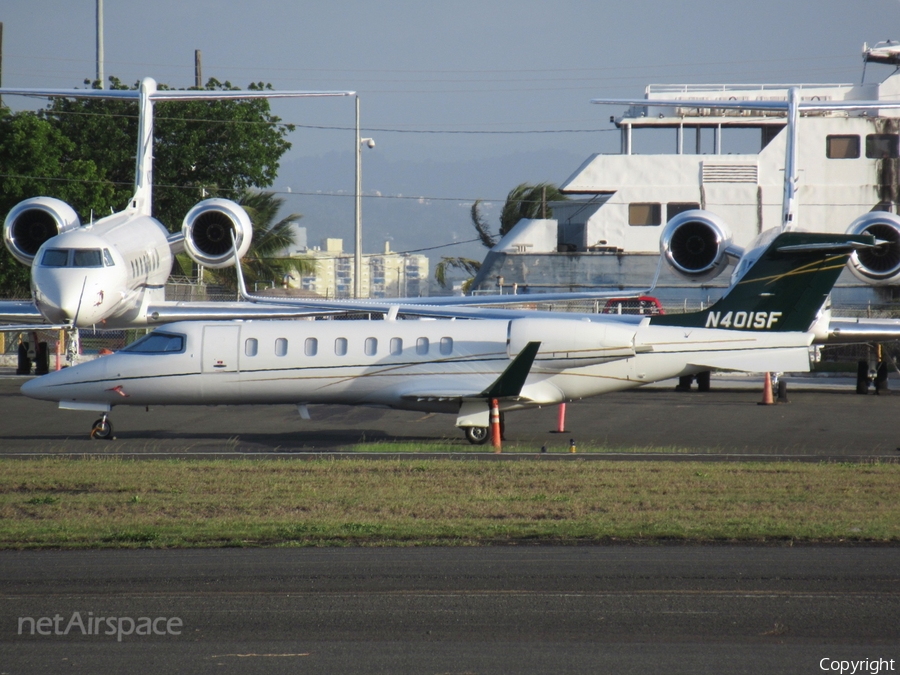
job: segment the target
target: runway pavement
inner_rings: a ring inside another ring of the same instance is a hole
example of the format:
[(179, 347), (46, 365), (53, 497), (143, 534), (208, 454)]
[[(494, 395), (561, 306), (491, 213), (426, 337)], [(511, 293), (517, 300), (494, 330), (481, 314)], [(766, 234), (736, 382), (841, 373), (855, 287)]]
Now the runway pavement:
[[(880, 660), (900, 668), (900, 548), (664, 547), (521, 547), (466, 549), (314, 549), (75, 552), (0, 552), (0, 647), (2, 672), (283, 673), (735, 673), (821, 673), (834, 661)], [(156, 620), (157, 635), (138, 635), (141, 616)], [(101, 630), (87, 623), (105, 617)]]
[[(568, 404), (565, 434), (551, 433), (557, 426), (557, 406), (507, 414), (505, 452), (534, 451), (542, 447), (564, 454), (573, 438), (578, 449), (639, 450), (652, 454), (662, 451), (665, 457), (837, 459), (900, 459), (899, 392), (893, 395), (856, 395), (852, 379), (812, 378), (788, 380), (790, 403), (760, 407), (762, 381), (757, 378), (714, 378), (711, 393), (676, 393), (672, 382)], [(302, 420), (294, 406), (155, 407), (151, 409), (120, 407), (111, 412), (116, 441), (90, 441), (88, 432), (97, 413), (58, 410), (56, 404), (26, 399), (17, 391), (26, 378), (0, 374), (0, 454), (32, 453), (75, 454), (201, 455), (338, 453), (360, 443), (383, 442), (448, 443), (462, 453), (474, 450), (454, 426), (454, 416), (341, 406), (311, 406), (312, 420)]]

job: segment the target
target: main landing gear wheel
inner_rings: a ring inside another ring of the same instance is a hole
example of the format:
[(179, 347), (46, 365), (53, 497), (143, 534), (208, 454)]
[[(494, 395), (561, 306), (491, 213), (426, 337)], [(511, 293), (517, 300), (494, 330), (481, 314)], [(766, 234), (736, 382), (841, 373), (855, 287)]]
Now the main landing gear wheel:
[(481, 445), (486, 443), (490, 436), (488, 427), (465, 427), (465, 434), (468, 441), (472, 444), (477, 445)]
[(105, 415), (93, 423), (90, 436), (92, 440), (111, 440), (113, 437), (113, 430), (112, 425), (107, 416)]

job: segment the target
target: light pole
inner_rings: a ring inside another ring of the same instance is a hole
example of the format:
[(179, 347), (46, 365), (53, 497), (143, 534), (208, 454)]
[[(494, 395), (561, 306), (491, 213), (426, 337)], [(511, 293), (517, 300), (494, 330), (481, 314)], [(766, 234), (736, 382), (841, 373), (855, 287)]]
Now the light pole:
[(355, 241), (354, 264), (354, 297), (358, 299), (362, 296), (362, 238), (361, 205), (362, 178), (361, 173), (361, 154), (363, 143), (370, 148), (376, 147), (373, 138), (360, 138), (360, 109), (359, 96), (356, 96), (356, 139), (355, 150), (356, 154), (355, 219)]

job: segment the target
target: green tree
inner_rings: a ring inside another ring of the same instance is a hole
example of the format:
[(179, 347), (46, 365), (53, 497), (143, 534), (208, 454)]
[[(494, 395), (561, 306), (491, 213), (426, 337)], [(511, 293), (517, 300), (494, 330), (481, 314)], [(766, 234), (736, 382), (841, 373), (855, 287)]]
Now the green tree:
[(543, 182), (533, 185), (526, 183), (521, 183), (509, 192), (500, 215), (500, 228), (498, 236), (490, 234), (490, 229), (480, 212), (480, 199), (474, 203), (471, 212), (471, 218), (482, 242), (486, 247), (491, 248), (522, 219), (552, 218), (552, 209), (549, 205), (550, 202), (567, 200), (568, 196), (560, 192), (558, 187), (550, 183)]
[[(159, 102), (155, 104), (154, 155), (154, 215), (172, 231), (177, 230), (188, 210), (204, 197), (221, 196), (234, 199), (250, 188), (262, 188), (271, 185), (277, 175), (280, 158), (291, 146), (285, 136), (295, 128), (271, 114), (267, 99), (248, 100)], [(105, 99), (53, 99), (43, 116), (76, 145), (83, 158), (93, 160), (115, 187), (117, 208), (122, 208), (133, 193), (138, 114), (137, 102)], [(209, 79), (205, 90), (238, 90), (230, 83)], [(119, 79), (110, 77), (110, 89), (129, 89)], [(250, 83), (248, 90), (272, 89), (270, 84)], [(160, 90), (169, 89), (165, 84), (158, 84)], [(97, 89), (98, 83), (85, 81)]]
[(449, 288), (450, 284), (446, 277), (447, 271), (451, 268), (459, 269), (465, 273), (470, 275), (470, 278), (463, 282), (462, 287), (463, 292), (467, 292), (475, 275), (477, 274), (481, 267), (481, 262), (463, 257), (442, 257), (441, 261), (435, 266), (435, 278), (442, 288)]
[[(11, 114), (7, 112), (0, 117), (0, 213), (5, 214), (22, 200), (39, 195), (54, 197), (73, 205), (83, 222), (89, 222), (92, 214), (107, 214), (115, 196), (112, 187), (104, 178), (104, 174), (92, 160), (81, 157), (74, 142), (37, 114), (27, 111)], [(0, 251), (0, 294), (9, 297), (25, 297), (29, 295), (30, 269), (16, 261), (4, 246)]]
[[(569, 198), (560, 192), (557, 186), (550, 183), (539, 183), (535, 185), (522, 183), (509, 192), (500, 216), (500, 229), (498, 234), (493, 234), (481, 211), (481, 200), (476, 200), (471, 207), (470, 216), (483, 247), (491, 248), (522, 219), (552, 218), (552, 210), (547, 203), (554, 201), (563, 201)], [(435, 268), (435, 278), (442, 287), (447, 288), (446, 273), (451, 268), (456, 268), (474, 276), (480, 269), (482, 263), (467, 258), (457, 257), (443, 257)], [(463, 289), (467, 290), (467, 283)]]
[[(277, 284), (281, 283), (284, 276), (295, 271), (301, 274), (311, 274), (315, 272), (315, 261), (310, 259), (280, 257), (282, 252), (295, 244), (294, 237), (290, 224), (300, 219), (303, 215), (294, 213), (274, 222), (277, 215), (284, 203), (284, 199), (271, 193), (253, 190), (245, 190), (238, 200), (249, 215), (253, 228), (253, 237), (251, 247), (242, 261), (242, 269), (248, 286), (258, 282), (267, 284), (273, 281)], [(237, 285), (235, 272), (232, 266), (218, 270), (211, 270), (219, 284), (235, 290)]]

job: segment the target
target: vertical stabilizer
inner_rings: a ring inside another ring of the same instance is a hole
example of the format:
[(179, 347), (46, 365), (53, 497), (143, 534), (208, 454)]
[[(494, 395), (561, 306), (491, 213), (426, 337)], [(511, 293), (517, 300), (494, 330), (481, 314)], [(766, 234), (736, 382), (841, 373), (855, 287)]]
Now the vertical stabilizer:
[(128, 209), (144, 215), (152, 215), (152, 182), (153, 160), (153, 129), (154, 125), (152, 96), (157, 92), (157, 84), (154, 79), (148, 77), (141, 81), (139, 91), (139, 118), (138, 141), (135, 176), (135, 192)]
[(777, 236), (741, 278), (732, 285), (721, 299), (706, 310), (684, 314), (670, 314), (651, 317), (651, 325), (663, 325), (741, 330), (782, 331), (808, 331), (822, 308), (853, 250), (875, 245), (875, 239), (870, 235), (847, 235), (795, 232), (786, 232)]

